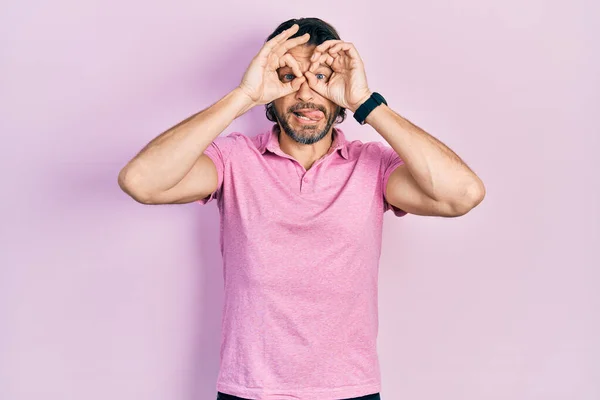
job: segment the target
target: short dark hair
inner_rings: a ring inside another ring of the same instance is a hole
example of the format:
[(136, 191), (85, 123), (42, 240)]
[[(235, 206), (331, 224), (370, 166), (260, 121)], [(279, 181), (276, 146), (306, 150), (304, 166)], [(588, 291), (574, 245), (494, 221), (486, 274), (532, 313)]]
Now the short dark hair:
[[(310, 38), (306, 45), (319, 45), (328, 40), (340, 40), (340, 37), (336, 29), (328, 23), (318, 18), (300, 18), (298, 19), (291, 19), (280, 24), (266, 40), (265, 43), (267, 42), (285, 30), (291, 27), (295, 24), (299, 24), (299, 30), (289, 38), (294, 38), (308, 33), (310, 34)], [(266, 116), (269, 121), (277, 122), (273, 108), (273, 102), (265, 104)], [(340, 123), (344, 121), (346, 117), (346, 108), (341, 108), (336, 118), (336, 122)]]

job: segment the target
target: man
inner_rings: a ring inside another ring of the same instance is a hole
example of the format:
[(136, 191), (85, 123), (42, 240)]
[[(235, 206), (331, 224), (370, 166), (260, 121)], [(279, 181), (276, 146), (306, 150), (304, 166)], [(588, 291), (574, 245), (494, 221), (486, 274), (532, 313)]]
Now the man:
[[(377, 279), (384, 211), (392, 210), (397, 217), (407, 214), (453, 217), (463, 215), (482, 201), (485, 191), (482, 181), (449, 148), (393, 111), (380, 96), (368, 88), (363, 62), (353, 44), (341, 41), (334, 27), (317, 18), (303, 18), (283, 22), (268, 39), (249, 66), (239, 86), (216, 103), (158, 136), (124, 167), (119, 176), (120, 187), (141, 204), (205, 202), (217, 199), (221, 218), (221, 250), (223, 257), (225, 292), (222, 329), (221, 362), (217, 385), (219, 399), (380, 399), (380, 375), (376, 345), (378, 324)], [(219, 138), (219, 134), (236, 118), (255, 106), (265, 104), (268, 118), (276, 123), (269, 131), (252, 138), (237, 132)], [(392, 147), (376, 142), (346, 141), (343, 131), (332, 125), (344, 119), (348, 108), (359, 122), (371, 125)]]

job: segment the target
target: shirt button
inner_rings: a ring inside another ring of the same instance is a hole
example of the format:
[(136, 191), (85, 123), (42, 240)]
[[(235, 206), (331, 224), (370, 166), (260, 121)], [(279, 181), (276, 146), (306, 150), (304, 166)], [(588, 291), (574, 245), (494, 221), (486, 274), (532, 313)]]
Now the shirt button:
[(309, 181), (309, 179), (307, 178), (303, 178), (303, 181), (306, 183), (310, 182)]

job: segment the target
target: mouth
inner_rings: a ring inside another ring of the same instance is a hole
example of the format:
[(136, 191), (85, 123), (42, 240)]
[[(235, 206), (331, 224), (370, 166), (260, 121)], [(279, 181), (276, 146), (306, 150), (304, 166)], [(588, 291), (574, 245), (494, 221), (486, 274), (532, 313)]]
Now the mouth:
[(301, 110), (291, 112), (295, 116), (295, 120), (302, 124), (314, 124), (320, 122), (324, 117), (324, 113), (320, 111), (311, 109), (307, 109)]

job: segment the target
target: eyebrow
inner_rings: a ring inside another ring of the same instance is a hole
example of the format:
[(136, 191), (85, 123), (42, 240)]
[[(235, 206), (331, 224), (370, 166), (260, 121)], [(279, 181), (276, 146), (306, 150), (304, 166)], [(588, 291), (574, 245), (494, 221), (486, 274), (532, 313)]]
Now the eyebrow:
[(316, 68), (323, 68), (323, 67), (328, 69), (331, 70), (333, 69), (329, 66), (330, 65), (324, 63), (320, 63), (318, 67)]
[[(317, 69), (321, 68), (325, 68), (331, 71), (332, 71), (332, 69), (329, 65), (324, 63), (320, 63)], [(291, 70), (292, 68), (287, 65), (283, 66), (285, 67), (281, 67), (277, 69), (278, 71), (287, 70)]]

